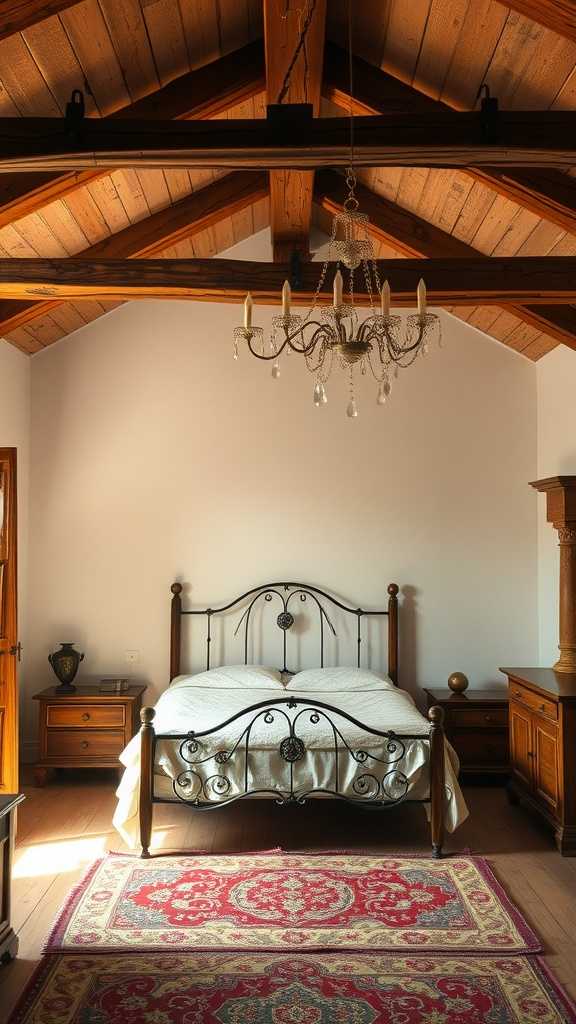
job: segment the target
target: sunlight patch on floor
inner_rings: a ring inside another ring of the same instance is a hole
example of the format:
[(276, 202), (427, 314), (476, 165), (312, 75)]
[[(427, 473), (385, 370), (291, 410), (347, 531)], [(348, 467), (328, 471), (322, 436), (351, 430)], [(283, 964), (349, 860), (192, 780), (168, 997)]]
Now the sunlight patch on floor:
[[(12, 874), (12, 878), (29, 878), (74, 871), (90, 863), (107, 852), (110, 845), (110, 836), (106, 833), (98, 836), (81, 837), (52, 842), (53, 841), (23, 846), (17, 850)], [(161, 847), (167, 836), (167, 830), (154, 830), (154, 846)], [(136, 856), (139, 851), (126, 851)]]

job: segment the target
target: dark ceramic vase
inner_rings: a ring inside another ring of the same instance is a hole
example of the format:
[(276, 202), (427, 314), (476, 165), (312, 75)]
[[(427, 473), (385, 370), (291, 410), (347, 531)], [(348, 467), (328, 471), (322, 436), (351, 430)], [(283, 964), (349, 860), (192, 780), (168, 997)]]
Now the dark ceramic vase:
[(71, 684), (76, 676), (80, 663), (84, 658), (84, 653), (81, 654), (74, 649), (74, 644), (69, 642), (60, 644), (60, 650), (54, 652), (47, 657), (54, 672), (61, 684), (56, 690), (61, 693), (71, 692), (75, 692), (76, 688)]

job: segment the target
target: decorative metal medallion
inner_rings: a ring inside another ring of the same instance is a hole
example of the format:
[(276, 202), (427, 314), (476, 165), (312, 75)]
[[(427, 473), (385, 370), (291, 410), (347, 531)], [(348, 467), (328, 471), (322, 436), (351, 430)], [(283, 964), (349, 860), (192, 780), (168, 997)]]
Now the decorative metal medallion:
[(292, 614), (288, 611), (284, 611), (279, 614), (277, 618), (277, 624), (279, 628), (283, 630), (287, 630), (291, 628), (294, 623), (294, 618)]
[(291, 735), (282, 740), (279, 750), (281, 756), (286, 762), (293, 763), (301, 760), (305, 753), (305, 746), (302, 740), (298, 737)]

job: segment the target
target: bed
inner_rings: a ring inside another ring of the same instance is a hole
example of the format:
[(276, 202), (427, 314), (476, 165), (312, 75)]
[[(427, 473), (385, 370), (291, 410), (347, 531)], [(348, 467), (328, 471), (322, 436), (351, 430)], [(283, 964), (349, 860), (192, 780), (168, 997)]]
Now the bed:
[[(429, 816), (433, 857), (441, 857), (445, 830), (453, 831), (468, 814), (457, 780), (458, 759), (444, 736), (442, 708), (431, 707), (428, 720), (418, 711), (410, 695), (398, 687), (398, 585), (388, 586), (388, 608), (374, 611), (353, 607), (324, 590), (302, 583), (273, 583), (260, 586), (217, 608), (183, 608), (181, 583), (172, 585), (170, 660), (170, 685), (154, 707), (142, 708), (142, 727), (120, 756), (125, 769), (118, 791), (114, 825), (130, 846), (141, 845), (141, 857), (149, 857), (155, 803), (182, 803), (197, 811), (207, 811), (245, 799), (271, 799), (280, 804), (302, 805), (313, 799), (344, 801), (371, 812), (388, 811), (405, 801), (423, 804)], [(205, 662), (202, 671), (191, 675), (181, 674), (183, 622), (186, 616), (200, 617), (205, 626)], [(212, 665), (216, 621), (236, 615), (235, 634), (242, 642), (242, 663)], [(338, 644), (335, 615), (351, 621), (355, 665), (325, 666), (328, 639)], [(257, 625), (280, 644), (282, 667), (273, 669), (254, 663), (254, 632)], [(316, 668), (297, 671), (288, 665), (292, 634), (296, 647), (310, 628), (317, 636)], [(381, 625), (387, 624), (387, 673), (376, 672), (364, 664), (380, 640)], [(376, 633), (370, 632), (368, 623), (376, 623)]]

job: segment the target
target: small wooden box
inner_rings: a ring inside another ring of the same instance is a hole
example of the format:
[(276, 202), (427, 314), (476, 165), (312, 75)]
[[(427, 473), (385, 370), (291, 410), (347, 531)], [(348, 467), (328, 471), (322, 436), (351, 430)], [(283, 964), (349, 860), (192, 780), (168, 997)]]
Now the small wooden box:
[(39, 759), (35, 767), (36, 785), (44, 785), (50, 769), (56, 767), (78, 768), (91, 767), (119, 767), (118, 756), (138, 729), (144, 685), (132, 685), (123, 693), (102, 693), (97, 684), (89, 686), (78, 686), (75, 692), (70, 694), (58, 694), (54, 686), (33, 695), (39, 702)]
[(461, 767), (461, 776), (465, 781), (484, 780), (488, 777), (497, 778), (507, 776), (509, 769), (508, 717), (509, 713), (508, 696), (506, 688), (495, 690), (468, 689), (463, 695), (457, 695), (446, 689), (425, 689), (429, 708), (434, 705), (439, 705), (444, 709), (446, 736), (459, 756)]

